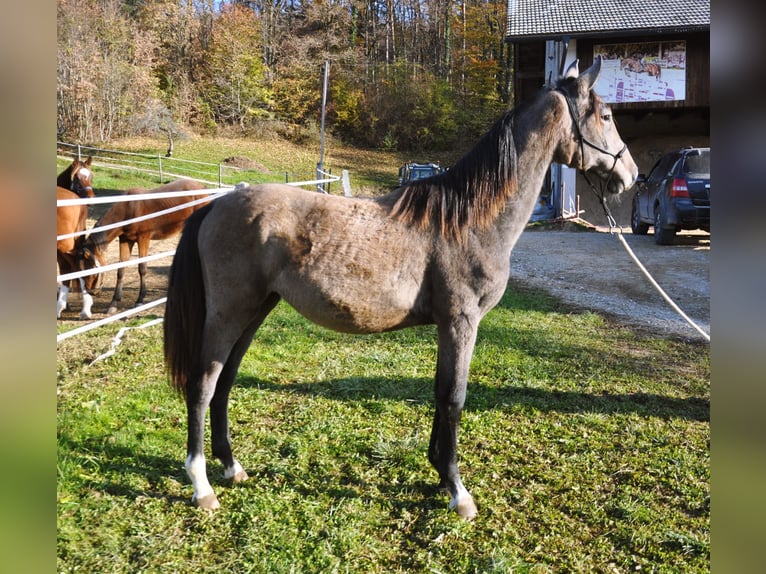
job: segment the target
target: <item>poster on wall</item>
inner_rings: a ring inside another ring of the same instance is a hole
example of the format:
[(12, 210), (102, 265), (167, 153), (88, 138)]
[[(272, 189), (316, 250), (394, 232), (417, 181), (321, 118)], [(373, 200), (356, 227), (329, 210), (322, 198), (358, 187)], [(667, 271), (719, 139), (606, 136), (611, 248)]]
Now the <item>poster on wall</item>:
[(595, 90), (607, 103), (614, 103), (685, 100), (686, 83), (686, 44), (684, 40), (650, 42), (594, 45), (594, 58), (601, 54), (603, 64), (599, 79), (595, 86)]

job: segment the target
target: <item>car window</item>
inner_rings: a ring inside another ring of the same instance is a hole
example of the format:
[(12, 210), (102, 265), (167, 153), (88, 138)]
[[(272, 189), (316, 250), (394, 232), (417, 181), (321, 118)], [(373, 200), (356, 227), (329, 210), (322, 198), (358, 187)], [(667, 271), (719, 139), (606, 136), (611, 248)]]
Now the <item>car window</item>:
[(659, 181), (667, 177), (671, 173), (671, 169), (678, 159), (678, 154), (669, 154), (660, 158), (650, 173), (647, 179), (651, 182)]
[(709, 150), (702, 150), (701, 153), (686, 156), (681, 172), (682, 174), (698, 177), (709, 177), (710, 171), (710, 157)]

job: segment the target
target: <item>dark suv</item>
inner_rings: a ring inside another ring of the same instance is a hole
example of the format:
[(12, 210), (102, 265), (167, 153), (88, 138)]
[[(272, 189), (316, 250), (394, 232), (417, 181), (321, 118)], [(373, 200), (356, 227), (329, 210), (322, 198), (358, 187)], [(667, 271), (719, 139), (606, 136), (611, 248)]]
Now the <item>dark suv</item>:
[(641, 235), (647, 234), (649, 227), (653, 225), (656, 244), (666, 245), (673, 243), (677, 231), (682, 230), (701, 229), (710, 232), (710, 148), (686, 147), (661, 156), (647, 176), (639, 174), (637, 181), (637, 189), (633, 199), (631, 219), (631, 228), (634, 234)]
[(429, 177), (436, 175), (444, 171), (439, 165), (438, 163), (421, 163), (409, 162), (399, 167), (399, 184), (401, 185), (406, 182)]

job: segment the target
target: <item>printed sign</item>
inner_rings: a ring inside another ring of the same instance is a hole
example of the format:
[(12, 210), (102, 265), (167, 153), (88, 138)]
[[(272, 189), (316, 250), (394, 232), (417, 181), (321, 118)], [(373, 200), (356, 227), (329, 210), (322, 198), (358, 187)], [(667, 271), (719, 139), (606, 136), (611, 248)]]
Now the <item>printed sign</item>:
[(607, 103), (615, 103), (684, 100), (686, 84), (686, 41), (662, 41), (652, 42), (594, 45), (594, 56), (602, 55), (602, 70), (594, 89)]

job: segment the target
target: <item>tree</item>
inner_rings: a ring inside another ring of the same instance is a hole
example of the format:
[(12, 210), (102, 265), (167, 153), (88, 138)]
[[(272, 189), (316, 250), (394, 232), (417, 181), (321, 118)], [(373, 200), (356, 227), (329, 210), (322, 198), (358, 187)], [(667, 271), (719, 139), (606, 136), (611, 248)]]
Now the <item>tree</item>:
[(203, 94), (217, 120), (246, 129), (255, 119), (269, 117), (273, 103), (273, 95), (266, 78), (266, 69), (262, 58), (261, 35), (258, 19), (252, 11), (239, 5), (223, 6), (221, 14), (214, 24), (207, 59), (207, 83)]

